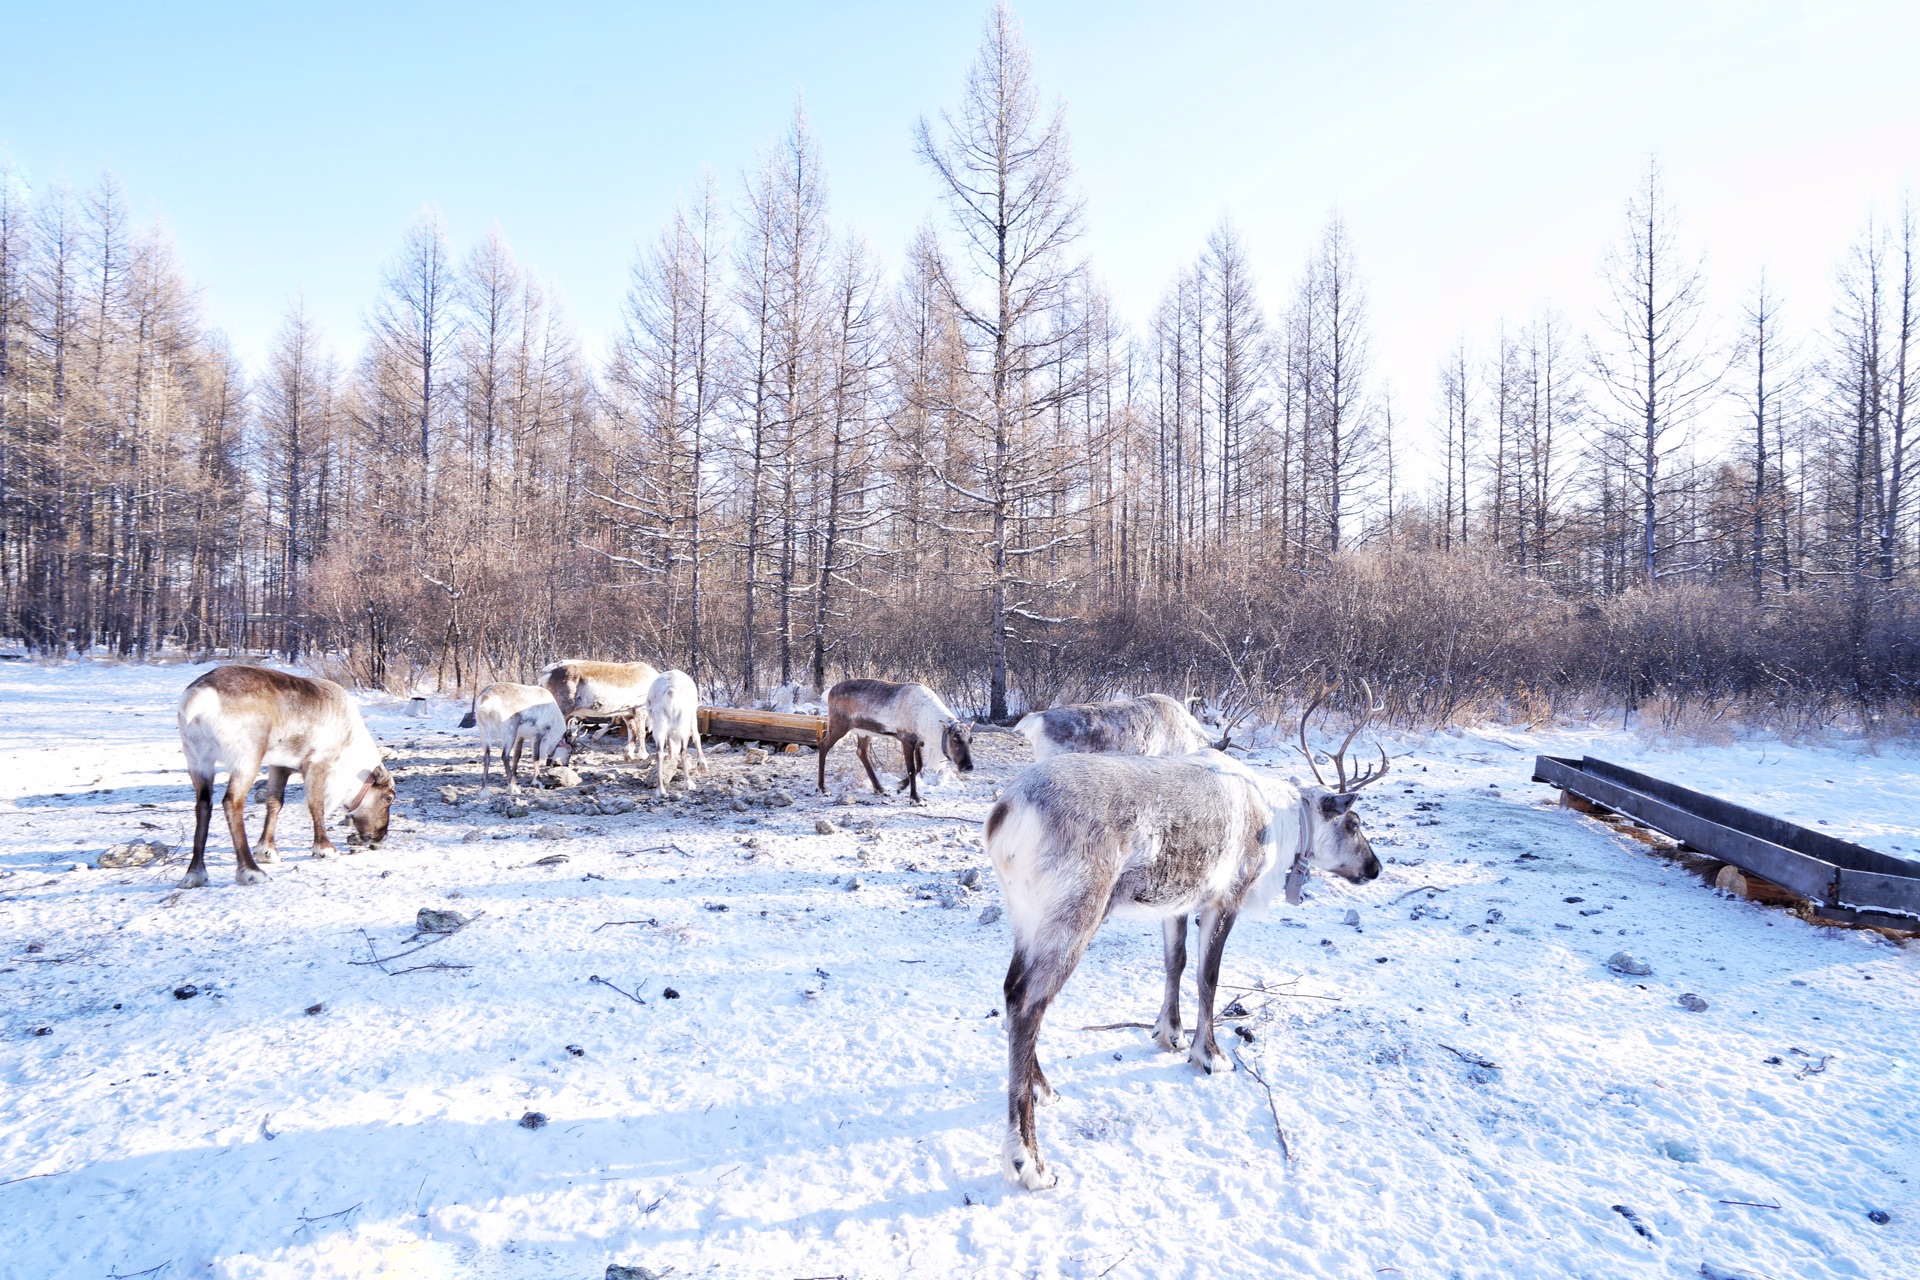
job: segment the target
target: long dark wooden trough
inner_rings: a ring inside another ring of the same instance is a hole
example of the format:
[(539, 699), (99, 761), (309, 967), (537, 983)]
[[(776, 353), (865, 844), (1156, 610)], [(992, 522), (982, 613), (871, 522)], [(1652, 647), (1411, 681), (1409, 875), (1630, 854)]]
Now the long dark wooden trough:
[(1920, 863), (1898, 858), (1592, 757), (1574, 759), (1542, 755), (1536, 759), (1533, 778), (1606, 810), (1626, 815), (1682, 843), (1683, 847), (1717, 858), (1806, 898), (1819, 918), (1903, 930), (1920, 930)]

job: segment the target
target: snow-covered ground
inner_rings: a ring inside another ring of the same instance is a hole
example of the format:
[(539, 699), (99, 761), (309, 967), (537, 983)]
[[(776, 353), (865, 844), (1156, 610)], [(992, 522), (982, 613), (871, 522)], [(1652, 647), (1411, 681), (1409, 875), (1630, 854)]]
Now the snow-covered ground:
[[(404, 803), (386, 847), (320, 862), (307, 857), (304, 808), (289, 806), (268, 884), (236, 888), (224, 833), (215, 830), (211, 888), (177, 893), (180, 866), (71, 870), (130, 838), (186, 842), (192, 817), (171, 709), (196, 667), (0, 666), (0, 1276), (599, 1277), (612, 1262), (695, 1276), (1644, 1276), (1887, 1277), (1920, 1273), (1920, 951), (1726, 897), (1528, 780), (1535, 751), (1601, 754), (1904, 854), (1920, 850), (1920, 761), (1911, 753), (1762, 742), (1653, 752), (1621, 733), (1459, 733), (1395, 742), (1396, 770), (1363, 804), (1386, 875), (1362, 889), (1316, 879), (1304, 906), (1240, 924), (1225, 957), (1253, 1039), (1222, 1035), (1250, 1069), (1202, 1079), (1136, 1029), (1081, 1029), (1153, 1017), (1159, 984), (1158, 932), (1138, 923), (1105, 929), (1048, 1019), (1040, 1052), (1064, 1100), (1038, 1117), (1061, 1187), (1034, 1195), (1003, 1182), (1004, 1052), (999, 988), (1009, 949), (991, 878), (963, 889), (992, 790), (1027, 759), (1019, 739), (981, 733), (979, 772), (931, 790), (924, 808), (862, 794), (850, 750), (835, 756), (830, 799), (812, 795), (813, 757), (713, 752), (713, 802), (653, 806), (614, 751), (579, 760), (615, 814), (590, 813), (572, 790), (513, 820), (476, 803), (477, 763), (450, 701), (413, 720), (398, 702), (368, 700), (369, 726), (393, 751)], [(360, 962), (406, 951), (422, 906), (476, 917), (449, 940), (381, 967)], [(1653, 967), (1646, 978), (1615, 977), (1604, 962), (1624, 948)], [(1278, 750), (1260, 761), (1281, 774), (1299, 767)]]

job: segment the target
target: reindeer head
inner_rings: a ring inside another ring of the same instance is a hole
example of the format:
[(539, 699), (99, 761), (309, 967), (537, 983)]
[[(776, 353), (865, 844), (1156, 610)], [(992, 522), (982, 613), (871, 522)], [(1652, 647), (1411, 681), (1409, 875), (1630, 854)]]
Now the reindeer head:
[(385, 839), (389, 829), (391, 808), (395, 793), (395, 783), (392, 773), (383, 765), (378, 765), (365, 781), (357, 798), (346, 811), (357, 834), (370, 846), (376, 846)]
[(1345, 752), (1382, 707), (1376, 703), (1370, 686), (1363, 680), (1367, 708), (1329, 759), (1336, 772), (1336, 782), (1330, 785), (1319, 770), (1317, 757), (1307, 738), (1307, 722), (1331, 689), (1316, 695), (1302, 715), (1299, 728), (1299, 745), (1319, 786), (1302, 790), (1308, 810), (1307, 863), (1357, 884), (1375, 880), (1382, 870), (1354, 810), (1359, 790), (1385, 777), (1390, 765), (1382, 747), (1379, 764), (1349, 775)]
[(960, 773), (972, 772), (974, 766), (970, 749), (971, 727), (957, 719), (948, 721), (943, 728), (942, 751)]
[(563, 766), (569, 764), (574, 750), (574, 736), (572, 730), (568, 728), (555, 737), (550, 743), (544, 742), (540, 745), (545, 747), (545, 763), (550, 766)]

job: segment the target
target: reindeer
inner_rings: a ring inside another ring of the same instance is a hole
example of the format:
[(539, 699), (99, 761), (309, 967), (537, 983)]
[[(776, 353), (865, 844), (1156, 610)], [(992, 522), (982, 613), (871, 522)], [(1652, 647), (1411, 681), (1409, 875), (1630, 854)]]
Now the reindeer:
[(1091, 704), (1061, 706), (1023, 716), (1014, 730), (1030, 739), (1037, 762), (1065, 753), (1107, 753), (1150, 756), (1186, 754), (1210, 745), (1223, 750), (1228, 744), (1225, 738), (1211, 742), (1197, 720), (1180, 703), (1165, 695), (1153, 693), (1134, 698)]
[(523, 750), (531, 743), (534, 754), (533, 773), (537, 781), (544, 765), (569, 763), (573, 749), (568, 725), (551, 693), (544, 687), (497, 681), (486, 686), (477, 693), (470, 713), (462, 722), (463, 727), (478, 727), (482, 748), (482, 796), (489, 790), (491, 751), (498, 748), (509, 795), (518, 795), (518, 767)]
[(687, 754), (690, 744), (701, 769), (707, 768), (699, 731), (697, 687), (691, 677), (683, 671), (673, 670), (659, 675), (651, 686), (646, 703), (646, 712), (658, 753), (657, 786), (659, 794), (664, 796), (677, 762), (685, 771), (687, 792), (694, 790), (693, 765)]
[(1197, 978), (1198, 1018), (1187, 1059), (1204, 1074), (1227, 1065), (1214, 1036), (1213, 1009), (1224, 943), (1238, 916), (1280, 897), (1297, 906), (1310, 872), (1322, 869), (1357, 884), (1377, 879), (1381, 869), (1354, 813), (1355, 793), (1258, 780), (1246, 767), (1215, 750), (1174, 757), (1066, 754), (1035, 764), (1015, 777), (988, 816), (985, 845), (1001, 886), (1015, 947), (1004, 985), (1009, 1057), (1008, 1130), (1002, 1147), (1005, 1176), (1031, 1190), (1047, 1189), (1058, 1182), (1041, 1157), (1033, 1116), (1034, 1104), (1056, 1098), (1037, 1061), (1037, 1036), (1048, 1007), (1075, 969), (1096, 931), (1111, 916), (1161, 919), (1166, 970), (1163, 1004), (1152, 1034), (1162, 1050), (1178, 1052), (1182, 1027), (1178, 988), (1187, 960), (1187, 916), (1198, 915), (1201, 960)]
[(924, 765), (924, 747), (929, 742), (939, 742), (944, 759), (961, 772), (971, 772), (970, 730), (931, 689), (920, 683), (899, 683), (874, 679), (852, 679), (836, 683), (827, 693), (828, 721), (818, 752), (818, 790), (826, 793), (826, 760), (833, 746), (850, 732), (858, 732), (855, 749), (876, 793), (886, 794), (870, 757), (870, 733), (891, 736), (901, 744), (906, 775), (897, 790), (910, 790), (913, 803), (921, 802), (916, 779)]
[[(646, 739), (647, 725), (644, 711), (651, 686), (660, 673), (649, 662), (613, 663), (579, 660), (564, 660), (550, 664), (541, 672), (542, 682), (554, 698), (570, 729), (575, 721), (590, 719), (623, 723), (629, 736), (624, 752), (625, 758), (647, 760)], [(639, 716), (627, 714), (639, 709)]]
[(260, 838), (261, 860), (278, 861), (274, 830), (289, 776), (301, 773), (313, 829), (314, 856), (325, 856), (335, 850), (324, 829), (327, 811), (343, 807), (361, 838), (375, 847), (386, 837), (396, 785), (356, 707), (341, 686), (328, 680), (305, 678), (258, 666), (230, 665), (213, 669), (193, 681), (183, 693), (178, 712), (179, 733), (195, 795), (195, 831), (191, 861), (181, 887), (201, 887), (209, 883), (204, 859), (212, 808), (212, 784), (219, 764), (228, 766), (229, 778), (223, 803), (236, 856), (236, 884), (255, 884), (267, 879), (249, 847), (243, 824), (246, 795), (263, 766), (267, 772), (265, 812)]

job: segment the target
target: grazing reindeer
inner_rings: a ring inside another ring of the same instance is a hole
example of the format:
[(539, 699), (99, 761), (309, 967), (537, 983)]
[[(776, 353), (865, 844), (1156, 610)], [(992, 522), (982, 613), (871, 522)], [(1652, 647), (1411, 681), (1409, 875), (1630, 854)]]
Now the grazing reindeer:
[[(624, 722), (629, 736), (624, 752), (626, 759), (648, 759), (645, 740), (648, 725), (644, 713), (650, 688), (660, 672), (647, 662), (613, 663), (578, 660), (565, 660), (551, 664), (542, 670), (542, 682), (555, 700), (568, 725), (587, 718)], [(639, 708), (640, 716), (625, 714)]]
[(1225, 1064), (1214, 1036), (1213, 1007), (1224, 943), (1238, 915), (1281, 896), (1296, 905), (1309, 872), (1320, 868), (1358, 884), (1375, 879), (1381, 870), (1352, 810), (1356, 796), (1257, 780), (1243, 765), (1214, 750), (1174, 757), (1067, 754), (1031, 766), (1011, 780), (986, 823), (986, 847), (1001, 886), (1015, 947), (1004, 985), (1009, 1043), (1008, 1129), (1003, 1149), (1005, 1175), (1029, 1189), (1046, 1189), (1058, 1181), (1040, 1156), (1033, 1116), (1034, 1104), (1055, 1098), (1036, 1058), (1040, 1022), (1102, 923), (1114, 915), (1162, 920), (1166, 971), (1164, 999), (1153, 1037), (1164, 1050), (1178, 1052), (1182, 1027), (1178, 988), (1186, 961), (1188, 915), (1199, 917), (1198, 1019), (1187, 1057), (1203, 1073)]
[(183, 693), (178, 713), (179, 732), (195, 795), (195, 830), (192, 858), (182, 887), (206, 886), (205, 850), (212, 809), (212, 785), (218, 765), (228, 766), (229, 779), (223, 803), (236, 856), (236, 884), (254, 884), (266, 879), (248, 844), (244, 828), (246, 794), (264, 765), (268, 779), (259, 851), (263, 860), (278, 861), (275, 827), (290, 774), (301, 772), (313, 828), (315, 856), (324, 856), (335, 849), (326, 835), (325, 816), (330, 809), (343, 807), (361, 838), (376, 846), (387, 834), (395, 784), (356, 707), (339, 684), (245, 664), (215, 667), (192, 682)]
[(534, 754), (533, 774), (537, 781), (545, 764), (568, 764), (573, 749), (567, 724), (550, 692), (544, 687), (497, 681), (485, 686), (476, 696), (466, 723), (478, 727), (483, 752), (481, 793), (484, 797), (489, 788), (491, 751), (498, 748), (509, 795), (518, 795), (518, 767), (524, 748), (531, 743)]
[(924, 765), (924, 748), (928, 742), (938, 742), (944, 758), (960, 772), (971, 772), (970, 731), (932, 690), (920, 683), (899, 683), (874, 679), (852, 679), (836, 683), (827, 693), (828, 721), (818, 753), (818, 790), (826, 792), (826, 759), (833, 746), (850, 732), (857, 732), (856, 752), (877, 794), (885, 794), (870, 756), (871, 733), (894, 737), (901, 745), (906, 776), (897, 790), (910, 790), (913, 802), (920, 803), (917, 778)]
[(1224, 750), (1226, 738), (1211, 743), (1197, 720), (1178, 701), (1158, 693), (1101, 703), (1061, 706), (1023, 716), (1014, 729), (1031, 741), (1036, 762), (1064, 753), (1101, 753), (1152, 756), (1186, 754), (1208, 746)]
[(701, 769), (707, 768), (699, 731), (697, 687), (691, 677), (683, 671), (671, 670), (658, 676), (651, 686), (646, 703), (646, 713), (657, 750), (657, 790), (663, 797), (677, 765), (685, 771), (687, 792), (694, 790), (693, 761), (687, 757), (690, 744)]

